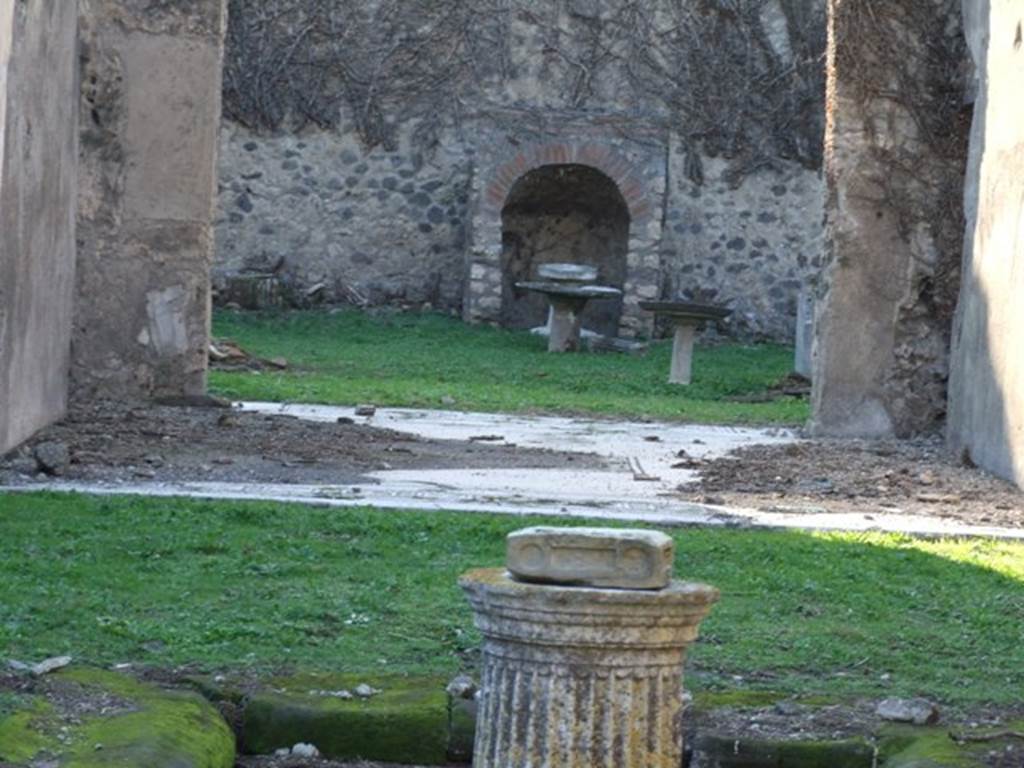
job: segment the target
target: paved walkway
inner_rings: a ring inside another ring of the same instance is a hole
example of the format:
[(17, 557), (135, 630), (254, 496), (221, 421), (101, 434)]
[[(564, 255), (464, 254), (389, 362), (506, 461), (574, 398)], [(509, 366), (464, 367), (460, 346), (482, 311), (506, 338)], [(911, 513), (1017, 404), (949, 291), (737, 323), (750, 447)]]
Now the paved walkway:
[(557, 515), (567, 517), (643, 522), (666, 526), (696, 525), (860, 531), (876, 530), (920, 535), (981, 536), (1024, 540), (1024, 530), (970, 526), (939, 518), (877, 513), (824, 513), (814, 508), (771, 511), (703, 505), (681, 501), (674, 492), (678, 485), (694, 478), (694, 470), (674, 469), (680, 451), (699, 459), (712, 459), (744, 445), (794, 442), (799, 438), (791, 431), (621, 421), (381, 408), (373, 417), (357, 417), (352, 408), (255, 403), (243, 403), (243, 410), (265, 413), (288, 414), (304, 419), (333, 422), (342, 417), (427, 438), (465, 440), (487, 436), (524, 447), (594, 453), (609, 459), (609, 469), (603, 471), (562, 469), (414, 470), (374, 472), (369, 477), (375, 482), (362, 485), (310, 485), (206, 482), (101, 484), (87, 483), (52, 483), (48, 489), (94, 493), (260, 500), (339, 506), (367, 506), (396, 509), (445, 510), (523, 515)]

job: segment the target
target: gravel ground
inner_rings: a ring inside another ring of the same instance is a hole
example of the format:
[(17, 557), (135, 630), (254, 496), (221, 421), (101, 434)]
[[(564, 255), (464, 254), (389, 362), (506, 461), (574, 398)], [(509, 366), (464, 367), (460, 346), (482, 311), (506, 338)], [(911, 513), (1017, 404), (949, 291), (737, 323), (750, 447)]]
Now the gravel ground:
[(67, 465), (57, 470), (64, 479), (98, 481), (203, 481), (319, 484), (374, 483), (363, 474), (387, 469), (516, 468), (603, 468), (607, 462), (593, 455), (521, 448), (505, 444), (420, 439), (407, 434), (350, 423), (325, 424), (302, 421), (290, 416), (244, 413), (228, 408), (155, 406), (104, 402), (74, 406), (65, 419), (36, 436), (30, 443), (0, 461), (0, 484), (19, 484), (38, 473), (36, 455), (52, 453), (54, 445), (66, 447)]
[(1024, 528), (1024, 493), (1008, 483), (976, 468), (952, 461), (939, 437), (902, 441), (814, 440), (790, 445), (745, 447), (723, 458), (700, 464), (701, 481), (680, 487), (680, 493), (687, 500), (771, 511), (870, 512), (944, 517), (975, 525)]

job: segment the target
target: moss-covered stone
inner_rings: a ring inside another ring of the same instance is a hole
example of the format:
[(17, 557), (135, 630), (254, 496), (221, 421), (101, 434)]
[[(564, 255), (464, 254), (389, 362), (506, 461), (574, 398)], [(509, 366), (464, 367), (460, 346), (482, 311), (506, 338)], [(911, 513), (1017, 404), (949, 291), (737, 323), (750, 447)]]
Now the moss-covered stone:
[(710, 734), (696, 736), (693, 743), (694, 763), (704, 768), (873, 768), (874, 747), (865, 739), (859, 738), (836, 741), (805, 741), (754, 739), (738, 739)]
[[(989, 741), (959, 744), (950, 737), (948, 729), (941, 727), (926, 728), (911, 726), (892, 726), (886, 728), (879, 736), (879, 768), (984, 768), (990, 764), (987, 758), (989, 752), (1006, 750), (1007, 745), (1019, 750), (1019, 744), (1013, 745), (1009, 739), (996, 739)], [(1019, 763), (1006, 763), (1013, 766)], [(1023, 759), (1018, 752), (1018, 759)]]
[(473, 756), (477, 713), (478, 709), (476, 700), (454, 699), (449, 702), (449, 729), (448, 758), (455, 762), (470, 762)]
[(182, 681), (192, 687), (205, 698), (213, 703), (226, 702), (236, 705), (241, 705), (247, 695), (245, 688), (242, 684), (235, 680), (226, 678), (221, 678), (211, 675), (196, 675), (183, 676)]
[[(219, 713), (201, 697), (190, 692), (168, 691), (119, 674), (95, 669), (75, 668), (50, 676), (46, 682), (47, 693), (30, 697), (30, 704), (0, 720), (0, 759), (15, 764), (24, 764), (44, 757), (57, 763), (63, 768), (208, 768), (232, 768), (235, 755), (234, 737)], [(92, 697), (112, 696), (124, 704), (110, 712), (94, 711), (87, 706), (81, 711), (64, 712), (68, 701), (87, 702)]]
[(727, 691), (702, 691), (694, 693), (693, 708), (700, 710), (710, 710), (727, 707), (734, 709), (755, 709), (770, 706), (787, 698), (786, 694), (773, 691), (753, 690), (731, 690)]
[(48, 746), (50, 740), (35, 729), (32, 724), (49, 719), (52, 715), (51, 707), (42, 699), (35, 697), (22, 697), (19, 701), (10, 703), (0, 715), (0, 763), (6, 762), (15, 764), (26, 763)]
[[(314, 744), (325, 756), (335, 759), (364, 759), (403, 764), (440, 765), (447, 761), (449, 712), (444, 680), (440, 678), (360, 677), (329, 675), (304, 675), (270, 681), (267, 691), (254, 694), (245, 707), (243, 728), (245, 752), (252, 754), (264, 754), (302, 742)], [(363, 682), (382, 691), (371, 698), (346, 700), (310, 692), (352, 690)]]

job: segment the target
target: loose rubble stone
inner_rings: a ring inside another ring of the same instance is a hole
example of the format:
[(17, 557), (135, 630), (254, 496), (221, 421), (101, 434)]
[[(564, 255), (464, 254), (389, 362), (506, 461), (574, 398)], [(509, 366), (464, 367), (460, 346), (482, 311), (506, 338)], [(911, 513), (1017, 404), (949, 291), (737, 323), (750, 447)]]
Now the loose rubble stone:
[(59, 442), (44, 442), (35, 447), (34, 453), (39, 469), (50, 475), (59, 476), (65, 473), (70, 463), (70, 454), (66, 445)]
[(478, 686), (472, 678), (467, 675), (459, 675), (450, 682), (446, 688), (447, 693), (454, 698), (459, 699), (472, 699), (478, 690)]
[(31, 673), (36, 676), (42, 676), (58, 670), (68, 666), (72, 663), (72, 657), (68, 656), (61, 656), (47, 659), (31, 667)]
[(21, 456), (10, 461), (8, 465), (11, 470), (22, 475), (33, 475), (39, 468), (37, 460), (31, 457)]
[(674, 554), (674, 541), (668, 536), (656, 531), (588, 528), (562, 528), (534, 527), (509, 534), (507, 542), (507, 567), (515, 578), (526, 581), (618, 589), (663, 589), (671, 582)]
[(303, 743), (298, 743), (291, 748), (291, 755), (298, 757), (317, 758), (321, 754), (317, 747), (311, 744)]
[(938, 722), (940, 715), (938, 708), (929, 701), (922, 699), (911, 699), (907, 700), (894, 698), (881, 701), (876, 708), (876, 714), (883, 719), (898, 722), (905, 722), (917, 725), (929, 725)]

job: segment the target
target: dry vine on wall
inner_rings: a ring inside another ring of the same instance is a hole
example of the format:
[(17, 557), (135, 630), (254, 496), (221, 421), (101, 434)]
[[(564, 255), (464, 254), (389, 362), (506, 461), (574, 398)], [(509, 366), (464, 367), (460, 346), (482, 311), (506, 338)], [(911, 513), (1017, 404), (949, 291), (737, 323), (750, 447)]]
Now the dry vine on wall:
[(869, 131), (871, 118), (893, 102), (908, 119), (907, 129), (899, 142), (888, 138), (873, 144), (871, 150), (879, 166), (887, 170), (881, 178), (883, 197), (876, 203), (895, 215), (903, 240), (910, 242), (918, 228), (924, 225), (934, 246), (934, 254), (919, 265), (918, 298), (944, 334), (949, 334), (958, 296), (964, 230), (963, 181), (972, 112), (964, 104), (967, 51), (960, 25), (959, 0), (889, 0), (885, 3), (847, 2), (836, 4), (836, 27), (844, 39), (837, 49), (837, 68), (859, 103)]
[[(225, 81), (225, 113), (231, 119), (256, 130), (296, 129), (308, 124), (334, 129), (345, 116), (368, 146), (394, 147), (400, 125), (415, 120), (435, 141), (440, 122), (456, 118), (468, 106), (477, 111), (493, 106), (512, 106), (543, 113), (545, 107), (504, 103), (504, 85), (524, 76), (541, 60), (547, 105), (581, 113), (617, 111), (678, 133), (693, 151), (690, 177), (701, 181), (700, 155), (722, 155), (729, 160), (731, 182), (783, 160), (818, 168), (822, 156), (825, 24), (824, 0), (342, 0), (231, 0)], [(788, 50), (781, 52), (765, 28), (764, 13), (771, 9), (784, 13)]]

